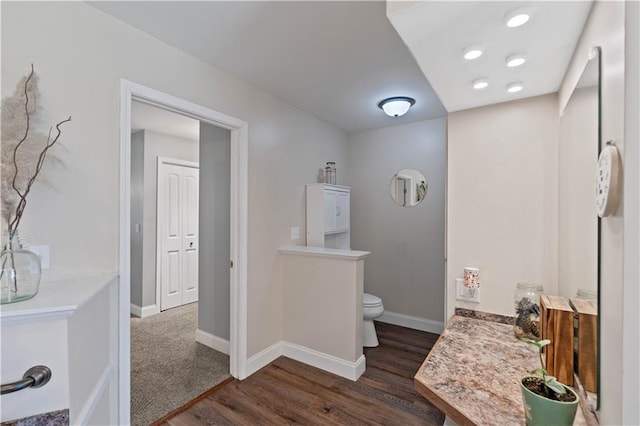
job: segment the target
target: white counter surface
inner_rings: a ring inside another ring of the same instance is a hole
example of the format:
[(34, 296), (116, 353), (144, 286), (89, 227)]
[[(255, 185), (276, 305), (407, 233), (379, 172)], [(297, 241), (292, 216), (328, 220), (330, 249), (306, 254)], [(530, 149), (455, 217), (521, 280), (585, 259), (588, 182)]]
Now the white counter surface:
[(113, 280), (118, 278), (117, 274), (112, 273), (86, 277), (73, 278), (41, 283), (38, 294), (29, 300), (0, 306), (0, 318), (3, 324), (56, 317), (63, 318), (72, 315), (76, 310)]
[(291, 255), (297, 255), (321, 257), (336, 258), (350, 260), (358, 260), (363, 259), (372, 252), (366, 251), (362, 251), (338, 249), (333, 249), (321, 247), (295, 246), (288, 247), (283, 247), (279, 249), (280, 253)]

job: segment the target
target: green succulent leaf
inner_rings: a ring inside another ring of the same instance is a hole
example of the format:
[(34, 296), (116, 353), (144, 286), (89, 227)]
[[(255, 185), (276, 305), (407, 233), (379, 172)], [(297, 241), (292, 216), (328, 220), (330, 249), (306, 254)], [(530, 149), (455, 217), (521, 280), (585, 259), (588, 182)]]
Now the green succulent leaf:
[(559, 382), (558, 382), (556, 378), (552, 376), (544, 376), (545, 383), (548, 388), (552, 390), (558, 394), (565, 394), (566, 390), (564, 386)]

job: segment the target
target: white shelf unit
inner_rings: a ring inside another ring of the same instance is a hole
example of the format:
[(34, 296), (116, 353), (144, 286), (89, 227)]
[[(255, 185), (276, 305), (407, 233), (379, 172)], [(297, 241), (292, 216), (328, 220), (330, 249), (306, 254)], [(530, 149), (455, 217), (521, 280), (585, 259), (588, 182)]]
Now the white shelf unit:
[(319, 183), (306, 185), (306, 215), (307, 237), (307, 247), (321, 247), (350, 250), (350, 187)]

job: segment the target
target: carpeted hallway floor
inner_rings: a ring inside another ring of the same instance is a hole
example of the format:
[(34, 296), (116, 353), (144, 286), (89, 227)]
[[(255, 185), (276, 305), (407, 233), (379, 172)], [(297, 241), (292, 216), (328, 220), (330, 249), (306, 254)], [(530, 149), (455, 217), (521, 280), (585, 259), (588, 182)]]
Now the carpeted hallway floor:
[(195, 342), (195, 331), (197, 327), (197, 316), (198, 302), (172, 309), (143, 319), (131, 317), (131, 426), (146, 426), (163, 417), (229, 377), (229, 356)]

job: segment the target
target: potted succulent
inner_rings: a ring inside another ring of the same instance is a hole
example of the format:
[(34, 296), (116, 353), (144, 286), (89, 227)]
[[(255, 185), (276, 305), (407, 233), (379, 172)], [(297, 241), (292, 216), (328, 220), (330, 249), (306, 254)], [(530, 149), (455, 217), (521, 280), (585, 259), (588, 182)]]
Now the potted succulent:
[(579, 402), (579, 397), (573, 389), (557, 381), (555, 377), (548, 375), (543, 362), (543, 348), (552, 342), (548, 340), (534, 340), (527, 338), (520, 338), (524, 342), (535, 345), (538, 349), (541, 367), (531, 371), (529, 375), (522, 378), (520, 383), (525, 411), (527, 426), (572, 425)]

